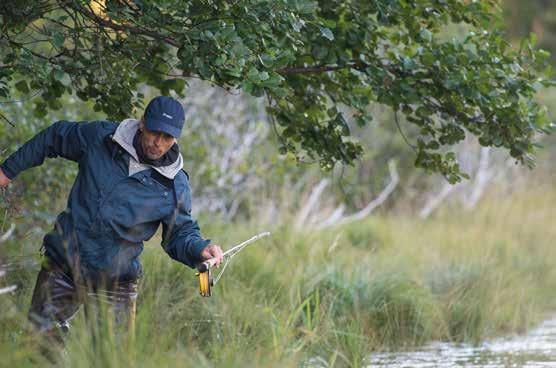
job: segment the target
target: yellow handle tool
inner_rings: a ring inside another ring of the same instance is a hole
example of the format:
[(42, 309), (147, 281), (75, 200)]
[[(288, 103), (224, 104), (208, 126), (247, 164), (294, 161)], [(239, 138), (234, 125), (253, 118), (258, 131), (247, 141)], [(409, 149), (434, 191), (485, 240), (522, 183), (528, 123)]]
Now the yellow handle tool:
[(211, 297), (211, 288), (214, 284), (211, 269), (217, 261), (213, 258), (201, 263), (197, 267), (197, 271), (196, 275), (199, 279), (199, 291), (201, 296), (206, 297)]

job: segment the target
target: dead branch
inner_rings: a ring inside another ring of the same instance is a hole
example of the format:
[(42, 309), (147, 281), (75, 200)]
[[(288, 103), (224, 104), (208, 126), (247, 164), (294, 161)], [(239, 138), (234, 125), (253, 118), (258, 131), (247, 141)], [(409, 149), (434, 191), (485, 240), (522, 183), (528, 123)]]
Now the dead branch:
[(342, 205), (336, 209), (328, 219), (320, 223), (316, 228), (321, 229), (326, 227), (342, 225), (355, 221), (361, 220), (368, 216), (378, 207), (388, 199), (399, 183), (399, 176), (396, 167), (395, 162), (391, 160), (388, 165), (391, 179), (389, 183), (376, 198), (372, 200), (361, 210), (353, 214), (346, 216), (340, 216), (343, 211)]
[(419, 213), (419, 217), (422, 219), (426, 219), (431, 215), (433, 211), (437, 209), (448, 196), (455, 191), (455, 190), (460, 184), (453, 185), (445, 181), (442, 188), (439, 193), (432, 195), (423, 207)]
[(490, 148), (488, 147), (482, 147), (480, 153), (480, 157), (473, 185), (471, 189), (471, 193), (466, 197), (464, 201), (464, 205), (465, 209), (470, 210), (474, 209), (482, 196), (488, 184), (493, 177), (495, 173), (489, 168)]
[(323, 179), (313, 188), (309, 197), (309, 198), (305, 204), (301, 209), (298, 214), (296, 218), (295, 227), (296, 229), (300, 229), (306, 226), (306, 221), (311, 213), (318, 203), (318, 201), (322, 193), (330, 181), (327, 179)]
[(15, 229), (15, 225), (13, 222), (7, 232), (0, 236), (0, 243), (6, 242), (8, 238), (10, 238), (13, 233)]
[(12, 285), (7, 287), (1, 288), (0, 289), (0, 295), (3, 294), (11, 292), (16, 290), (17, 288), (17, 286), (16, 285)]

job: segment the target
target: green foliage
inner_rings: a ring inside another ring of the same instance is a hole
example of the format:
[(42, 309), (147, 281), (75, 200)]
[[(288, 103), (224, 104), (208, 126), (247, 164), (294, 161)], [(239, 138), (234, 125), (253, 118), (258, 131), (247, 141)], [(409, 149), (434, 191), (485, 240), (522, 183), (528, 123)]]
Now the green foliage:
[[(33, 6), (33, 2), (6, 1), (0, 7), (1, 50), (0, 96), (10, 98), (13, 92), (8, 86), (11, 81), (21, 93), (39, 93), (35, 106), (37, 115), (62, 107), (61, 98), (64, 93), (74, 93), (83, 100), (92, 101), (96, 111), (102, 111), (116, 119), (128, 117), (134, 108), (142, 108), (142, 94), (137, 92), (139, 86), (145, 84), (156, 87), (163, 93), (183, 93), (188, 77), (201, 78), (228, 89), (241, 89), (254, 96), (266, 96), (282, 153), (294, 152), (299, 160), (318, 160), (322, 168), (331, 170), (336, 162), (349, 164), (362, 155), (362, 145), (351, 137), (349, 121), (365, 124), (371, 119), (367, 107), (372, 101), (388, 105), (418, 127), (420, 133), (415, 144), (417, 166), (442, 173), (452, 183), (463, 176), (453, 155), (442, 148), (460, 142), (468, 132), (477, 136), (483, 145), (503, 147), (518, 161), (532, 164), (534, 134), (546, 132), (549, 125), (545, 110), (532, 100), (538, 85), (545, 84), (547, 52), (532, 49), (532, 40), (526, 41), (520, 50), (514, 50), (505, 42), (500, 31), (492, 28), (497, 11), (494, 1), (469, 2), (460, 0), (378, 1), (292, 0), (188, 1), (87, 1), (60, 2), (44, 0)], [(442, 40), (440, 35), (445, 25), (466, 24), (468, 30), (461, 40)]]

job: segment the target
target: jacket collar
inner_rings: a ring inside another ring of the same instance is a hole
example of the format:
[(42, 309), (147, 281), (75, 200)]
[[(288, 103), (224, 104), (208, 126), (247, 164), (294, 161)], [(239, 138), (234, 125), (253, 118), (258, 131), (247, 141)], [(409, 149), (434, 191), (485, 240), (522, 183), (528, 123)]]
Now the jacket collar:
[(112, 137), (112, 140), (119, 144), (124, 150), (130, 154), (129, 176), (137, 172), (151, 168), (155, 170), (164, 176), (170, 179), (173, 179), (183, 167), (183, 158), (180, 152), (177, 160), (172, 164), (167, 166), (157, 167), (146, 164), (140, 163), (135, 149), (133, 146), (133, 139), (139, 127), (139, 120), (135, 119), (124, 119), (118, 126)]

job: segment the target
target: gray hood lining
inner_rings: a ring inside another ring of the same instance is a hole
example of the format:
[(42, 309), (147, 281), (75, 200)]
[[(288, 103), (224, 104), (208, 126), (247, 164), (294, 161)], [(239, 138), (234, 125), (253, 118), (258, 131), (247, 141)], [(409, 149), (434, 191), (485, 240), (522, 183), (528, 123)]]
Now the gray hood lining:
[(183, 167), (183, 158), (180, 152), (178, 158), (172, 165), (157, 167), (151, 165), (140, 163), (138, 157), (137, 153), (133, 145), (133, 140), (136, 133), (139, 128), (139, 120), (135, 119), (124, 119), (118, 126), (112, 138), (117, 143), (130, 154), (129, 174), (130, 176), (138, 172), (151, 168), (155, 170), (167, 178), (172, 179), (176, 176)]

